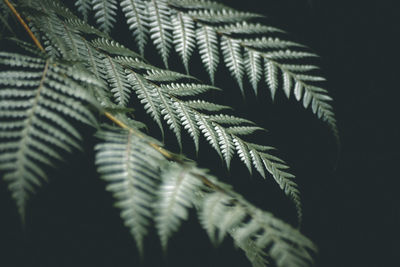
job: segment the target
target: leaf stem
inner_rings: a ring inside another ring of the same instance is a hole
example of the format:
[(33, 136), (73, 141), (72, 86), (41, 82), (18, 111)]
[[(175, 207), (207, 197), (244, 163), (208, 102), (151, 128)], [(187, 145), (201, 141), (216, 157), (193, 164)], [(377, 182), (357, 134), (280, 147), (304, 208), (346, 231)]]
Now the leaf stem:
[(5, 3), (16, 17), (17, 19), (29, 35), (37, 47), (43, 52), (45, 51), (45, 50), (39, 41), (30, 29), (21, 16), (15, 8), (8, 0), (4, 0)]

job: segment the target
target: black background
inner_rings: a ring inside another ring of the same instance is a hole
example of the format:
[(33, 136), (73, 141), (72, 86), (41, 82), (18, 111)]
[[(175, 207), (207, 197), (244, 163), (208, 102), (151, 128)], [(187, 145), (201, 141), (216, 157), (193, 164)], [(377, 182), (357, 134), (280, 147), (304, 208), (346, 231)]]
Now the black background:
[[(322, 57), (319, 63), (328, 81), (326, 85), (333, 97), (341, 141), (341, 150), (338, 157), (335, 144), (329, 129), (308, 110), (304, 110), (296, 101), (286, 99), (283, 93), (278, 93), (276, 103), (272, 104), (265, 90), (260, 90), (258, 101), (250, 91), (243, 102), (238, 88), (223, 68), (219, 67), (216, 84), (229, 91), (223, 96), (215, 96), (217, 102), (232, 103), (238, 115), (254, 120), (270, 131), (256, 139), (259, 142), (279, 147), (279, 155), (287, 161), (298, 178), (304, 205), (304, 221), (301, 230), (318, 245), (320, 250), (315, 266), (396, 266), (399, 236), (397, 229), (400, 218), (396, 181), (399, 175), (394, 172), (397, 149), (393, 140), (399, 136), (395, 93), (398, 89), (395, 82), (394, 54), (395, 48), (393, 40), (400, 24), (394, 22), (394, 7), (383, 1), (338, 1), (258, 0), (234, 1), (224, 0), (226, 4), (239, 9), (265, 14), (268, 22), (290, 32), (291, 38), (307, 45)], [(0, 181), (0, 266), (209, 266), (250, 266), (244, 256), (234, 248), (228, 238), (219, 249), (212, 247), (205, 233), (198, 224), (194, 213), (171, 240), (167, 256), (162, 255), (156, 235), (150, 234), (146, 241), (144, 260), (140, 259), (128, 230), (122, 224), (117, 210), (112, 207), (113, 198), (104, 190), (104, 183), (98, 179), (92, 163), (94, 154), (89, 149), (86, 153), (74, 155), (56, 171), (48, 171), (52, 180), (33, 197), (29, 207), (26, 230), (22, 231), (16, 210), (4, 183)], [(264, 180), (257, 174), (250, 177), (242, 163), (235, 159), (231, 172), (227, 172), (215, 153), (206, 146), (200, 149), (199, 163), (225, 181), (231, 183), (252, 202), (295, 225), (294, 208), (270, 179)], [(192, 58), (191, 71), (208, 81), (203, 70), (192, 69), (200, 62), (196, 53)], [(185, 142), (184, 153), (194, 158), (193, 145)], [(176, 55), (171, 55), (170, 62), (172, 68), (182, 69), (179, 63), (175, 63)], [(160, 63), (155, 55), (146, 54), (152, 63)], [(168, 147), (173, 147), (172, 135), (166, 135)], [(150, 127), (150, 133), (157, 137), (159, 133), (155, 127)], [(90, 148), (94, 142), (88, 137), (84, 147)], [(121, 41), (123, 28), (113, 35)], [(247, 82), (246, 87), (252, 91)]]

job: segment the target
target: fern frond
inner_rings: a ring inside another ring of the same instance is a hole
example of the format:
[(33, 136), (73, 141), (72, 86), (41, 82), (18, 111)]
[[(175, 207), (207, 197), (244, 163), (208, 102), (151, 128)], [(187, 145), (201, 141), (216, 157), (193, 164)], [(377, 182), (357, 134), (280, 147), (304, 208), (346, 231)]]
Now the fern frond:
[(304, 47), (304, 46), (298, 43), (293, 42), (279, 39), (280, 38), (266, 37), (265, 36), (261, 38), (247, 39), (242, 40), (242, 44), (247, 47), (250, 47), (258, 49), (274, 49), (281, 48), (279, 49), (294, 47)]
[(155, 218), (156, 225), (161, 241), (162, 246), (166, 251), (168, 240), (172, 234), (174, 232), (178, 229), (182, 220), (188, 220), (188, 213), (187, 209), (197, 205), (193, 202), (196, 198), (193, 197), (202, 185), (202, 182), (193, 175), (194, 170), (189, 167), (182, 167), (178, 165), (170, 165), (167, 169), (163, 171), (161, 176), (162, 182), (157, 193), (158, 199), (154, 206), (156, 215)]
[(255, 51), (250, 50), (246, 50), (245, 57), (244, 65), (246, 69), (247, 73), (248, 76), (253, 87), (255, 93), (257, 96), (257, 85), (261, 78), (262, 72), (261, 57), (259, 53)]
[(217, 188), (215, 189), (211, 188), (209, 193), (202, 194), (204, 199), (200, 208), (200, 221), (214, 243), (220, 243), (227, 234), (231, 235), (236, 245), (244, 250), (247, 256), (254, 266), (267, 266), (266, 256), (272, 258), (278, 266), (307, 266), (311, 265), (313, 261), (311, 255), (316, 249), (312, 242), (310, 241), (288, 225), (280, 222), (269, 213), (259, 210), (246, 201), (228, 186), (217, 181), (214, 177), (206, 176)]
[(143, 254), (143, 240), (148, 232), (148, 228), (153, 218), (152, 205), (156, 199), (155, 194), (160, 179), (159, 174), (160, 162), (163, 156), (157, 152), (145, 142), (131, 131), (123, 130), (102, 128), (97, 135), (103, 141), (96, 146), (96, 161), (97, 169), (103, 179), (108, 183), (106, 189), (112, 193), (116, 200), (115, 206), (121, 209), (121, 217), (135, 239), (139, 252)]
[(117, 0), (92, 0), (93, 11), (95, 12), (94, 16), (96, 20), (97, 24), (99, 24), (99, 28), (103, 31), (109, 34), (111, 30), (116, 21), (115, 17), (116, 17), (117, 4)]
[(172, 71), (160, 69), (152, 68), (148, 70), (146, 76), (145, 74), (145, 78), (151, 81), (158, 82), (164, 82), (162, 81), (168, 82), (170, 82), (186, 79), (194, 80), (197, 79), (191, 76)]
[(224, 58), (225, 63), (238, 83), (241, 91), (244, 96), (243, 80), (242, 82), (244, 69), (243, 64), (244, 62), (242, 57), (241, 48), (238, 41), (234, 39), (226, 38), (228, 37), (223, 36), (221, 42), (221, 47)]
[(174, 38), (173, 43), (174, 43), (176, 52), (181, 56), (183, 63), (187, 73), (189, 73), (189, 59), (194, 49), (195, 45), (195, 38), (196, 38), (194, 30), (194, 21), (189, 17), (181, 12), (178, 12), (172, 17), (173, 33)]
[(95, 48), (99, 49), (109, 54), (127, 57), (136, 58), (141, 58), (140, 56), (131, 50), (116, 42), (115, 41), (104, 38), (99, 38), (91, 41)]
[(262, 34), (273, 33), (277, 32), (280, 33), (285, 32), (282, 30), (271, 26), (267, 26), (259, 23), (250, 23), (246, 21), (242, 21), (234, 24), (222, 25), (224, 26), (218, 27), (218, 31), (224, 34)]
[(212, 9), (210, 10), (191, 10), (187, 13), (196, 19), (196, 20), (207, 23), (234, 23), (238, 21), (247, 20), (264, 17), (261, 15), (248, 12), (242, 12), (231, 9)]
[(115, 100), (119, 105), (123, 106), (127, 106), (129, 99), (129, 95), (131, 91), (129, 82), (124, 70), (122, 66), (114, 61), (114, 59), (109, 56), (105, 56), (103, 60), (105, 68), (105, 75), (110, 86), (110, 89), (114, 96)]
[(179, 8), (192, 9), (230, 9), (230, 8), (220, 3), (212, 1), (206, 0), (170, 0), (169, 3), (171, 5)]
[(171, 15), (166, 0), (152, 0), (148, 2), (147, 1), (149, 13), (149, 18), (150, 36), (154, 44), (158, 50), (161, 56), (165, 66), (168, 68), (168, 58), (170, 47), (172, 42), (172, 38), (171, 33), (172, 27), (171, 22), (169, 18)]
[(215, 30), (209, 26), (203, 25), (198, 28), (196, 32), (196, 36), (199, 48), (199, 54), (201, 55), (201, 59), (207, 70), (211, 80), (212, 84), (214, 84), (214, 77), (217, 66), (219, 62), (218, 43), (217, 35)]
[[(161, 87), (168, 91), (171, 94), (177, 96), (194, 96), (213, 90), (220, 91), (221, 89), (217, 87), (202, 84), (188, 83), (172, 83), (170, 84), (162, 84)], [(169, 79), (168, 79), (163, 78), (163, 79), (157, 81), (169, 81)], [(148, 78), (148, 76), (145, 77)]]
[(77, 6), (78, 13), (79, 11), (82, 15), (85, 21), (89, 20), (88, 19), (88, 15), (91, 9), (91, 0), (77, 0), (75, 3), (76, 8)]
[(146, 16), (146, 5), (144, 1), (138, 0), (124, 0), (120, 2), (122, 10), (125, 15), (129, 28), (134, 36), (140, 52), (142, 56), (144, 53), (144, 48), (147, 42), (148, 28), (148, 22)]
[(272, 100), (274, 100), (276, 92), (278, 88), (278, 70), (277, 66), (270, 61), (266, 60), (264, 60), (265, 65), (265, 76), (266, 82), (270, 90)]
[(37, 187), (41, 186), (42, 182), (48, 179), (43, 166), (52, 166), (63, 158), (60, 154), (70, 152), (74, 149), (80, 149), (81, 136), (72, 123), (70, 119), (90, 125), (96, 125), (96, 120), (87, 105), (95, 102), (80, 83), (84, 83), (98, 86), (99, 83), (69, 66), (48, 60), (4, 52), (0, 52), (0, 65), (5, 66), (10, 70), (0, 72), (0, 94), (1, 98), (0, 105), (0, 149), (2, 153), (0, 157), (0, 169), (4, 174), (4, 180), (8, 182), (12, 195), (15, 200), (22, 219), (24, 221), (26, 204), (30, 194), (35, 192)]
[(132, 72), (128, 74), (127, 78), (131, 84), (133, 89), (136, 93), (142, 104), (144, 104), (144, 108), (151, 116), (155, 120), (159, 127), (163, 133), (163, 127), (161, 121), (161, 110), (160, 106), (161, 104), (159, 100), (155, 97), (156, 93), (154, 87), (149, 86), (146, 80), (138, 74), (132, 71)]

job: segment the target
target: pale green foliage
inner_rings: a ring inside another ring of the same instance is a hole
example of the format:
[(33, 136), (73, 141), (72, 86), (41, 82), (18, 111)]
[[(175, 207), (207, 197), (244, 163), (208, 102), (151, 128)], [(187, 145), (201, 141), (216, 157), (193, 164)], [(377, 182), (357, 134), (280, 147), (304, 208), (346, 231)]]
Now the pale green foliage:
[(108, 182), (107, 190), (111, 191), (117, 200), (115, 204), (121, 210), (121, 217), (124, 221), (124, 223), (130, 230), (135, 239), (137, 246), (141, 253), (143, 252), (143, 239), (146, 234), (152, 217), (151, 204), (155, 201), (157, 185), (159, 181), (159, 163), (163, 156), (158, 153), (131, 132), (117, 129), (104, 129), (96, 135), (104, 141), (96, 146), (96, 164), (101, 177)]
[[(332, 99), (328, 96), (326, 91), (320, 83), (325, 80), (314, 71), (318, 68), (313, 64), (305, 66), (303, 61), (317, 56), (304, 46), (295, 42), (286, 40), (275, 36), (276, 33), (284, 34), (282, 30), (251, 21), (262, 18), (262, 15), (238, 11), (212, 1), (194, 0), (187, 1), (173, 0), (130, 0), (137, 5), (148, 5), (148, 9), (141, 8), (133, 15), (128, 16), (127, 22), (135, 31), (135, 38), (142, 53), (148, 31), (163, 60), (167, 67), (171, 43), (175, 45), (176, 50), (180, 55), (187, 72), (189, 59), (196, 45), (203, 63), (213, 84), (216, 70), (219, 63), (219, 50), (222, 51), (225, 65), (238, 83), (239, 87), (244, 95), (243, 79), (246, 74), (256, 94), (264, 72), (265, 80), (273, 99), (279, 87), (283, 89), (284, 94), (288, 97), (293, 93), (297, 101), (302, 101), (305, 108), (310, 106), (314, 113), (328, 124), (337, 139), (336, 120), (330, 103)], [(150, 20), (146, 29), (146, 17)], [(106, 28), (105, 21), (100, 24)], [(140, 26), (134, 26), (140, 22)]]
[[(0, 169), (23, 219), (28, 198), (47, 179), (46, 168), (65, 158), (64, 154), (80, 148), (83, 125), (102, 126), (97, 129), (95, 150), (97, 170), (115, 199), (125, 225), (130, 229), (140, 252), (144, 249), (144, 238), (154, 224), (165, 250), (172, 235), (188, 217), (188, 208), (197, 208), (202, 225), (213, 243), (219, 243), (229, 234), (237, 247), (241, 248), (254, 266), (268, 266), (270, 259), (280, 266), (307, 266), (312, 264), (312, 255), (316, 250), (315, 246), (297, 230), (247, 202), (229, 186), (220, 182), (205, 169), (200, 169), (182, 155), (176, 155), (163, 148), (163, 144), (139, 131), (147, 125), (131, 117), (132, 109), (142, 106), (164, 134), (166, 124), (175, 135), (180, 146), (182, 131), (186, 131), (193, 141), (197, 152), (200, 148), (200, 139), (204, 138), (229, 168), (233, 157), (237, 156), (251, 173), (255, 170), (263, 177), (271, 176), (295, 204), (300, 222), (302, 215), (300, 193), (287, 164), (274, 155), (274, 147), (251, 143), (246, 140), (253, 132), (265, 130), (246, 119), (225, 113), (230, 107), (202, 99), (202, 94), (212, 91), (224, 91), (218, 87), (204, 84), (192, 76), (153, 66), (135, 52), (108, 37), (116, 22), (116, 14), (119, 2), (141, 56), (148, 39), (152, 40), (166, 66), (173, 45), (188, 72), (190, 58), (196, 47), (213, 83), (221, 51), (223, 60), (245, 94), (245, 73), (256, 93), (263, 74), (273, 98), (280, 86), (288, 98), (291, 94), (306, 107), (311, 106), (313, 111), (329, 123), (335, 131), (335, 119), (325, 90), (317, 84), (324, 79), (313, 72), (318, 68), (312, 64), (302, 64), (301, 59), (316, 56), (296, 43), (265, 35), (281, 31), (276, 28), (246, 21), (260, 16), (250, 13), (236, 11), (220, 4), (204, 0), (169, 1), (165, 0), (110, 0), (76, 1), (75, 5), (86, 21), (91, 11), (101, 31), (89, 25), (55, 0), (26, 2), (21, 14), (29, 20), (32, 30), (45, 49), (44, 53), (19, 40), (14, 41), (23, 49), (23, 53), (0, 52)], [(106, 117), (123, 127), (116, 129)], [(237, 37), (249, 34), (262, 36)]]
[(55, 161), (61, 161), (64, 157), (63, 153), (72, 151), (80, 148), (81, 135), (74, 127), (69, 119), (73, 119), (89, 125), (96, 125), (96, 120), (87, 106), (88, 102), (93, 104), (94, 100), (83, 86), (98, 85), (98, 81), (74, 69), (72, 65), (66, 65), (60, 62), (31, 57), (13, 53), (0, 52), (0, 65), (9, 69), (0, 73), (1, 96), (0, 109), (0, 138), (5, 141), (0, 143), (0, 169), (5, 171), (4, 178), (9, 184), (9, 188), (17, 204), (19, 212), (24, 221), (25, 209), (29, 194), (35, 192), (36, 188), (41, 185), (43, 180), (48, 180), (42, 165), (53, 166)]

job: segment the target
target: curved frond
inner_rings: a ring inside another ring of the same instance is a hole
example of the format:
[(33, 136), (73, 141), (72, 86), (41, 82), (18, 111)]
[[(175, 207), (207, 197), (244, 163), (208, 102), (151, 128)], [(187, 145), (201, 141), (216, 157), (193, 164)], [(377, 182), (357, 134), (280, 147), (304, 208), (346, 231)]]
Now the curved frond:
[(80, 148), (81, 135), (72, 122), (77, 121), (94, 126), (97, 120), (88, 108), (88, 104), (95, 102), (80, 83), (99, 86), (99, 83), (88, 75), (75, 70), (71, 67), (58, 62), (16, 54), (0, 52), (0, 63), (2, 67), (6, 66), (9, 70), (0, 72), (0, 152), (0, 169), (4, 174), (4, 178), (9, 184), (9, 188), (17, 204), (22, 220), (24, 219), (26, 204), (30, 194), (35, 192), (37, 187), (41, 186), (42, 182), (48, 179), (44, 167), (53, 165), (63, 159), (63, 153), (72, 151)]
[(182, 167), (178, 165), (170, 165), (167, 169), (163, 171), (161, 176), (162, 182), (157, 193), (158, 199), (154, 206), (156, 215), (155, 218), (156, 225), (161, 241), (162, 246), (166, 251), (168, 240), (172, 234), (174, 232), (178, 229), (182, 220), (188, 220), (188, 213), (187, 209), (197, 205), (193, 202), (196, 198), (193, 197), (202, 185), (200, 180), (193, 176), (193, 170), (189, 167)]
[(162, 155), (158, 153), (145, 142), (131, 131), (125, 130), (102, 128), (97, 135), (103, 141), (96, 146), (96, 161), (97, 169), (101, 176), (107, 183), (106, 189), (112, 193), (116, 200), (115, 206), (121, 209), (121, 217), (135, 239), (139, 252), (143, 254), (143, 240), (148, 232), (148, 228), (152, 222), (153, 214), (151, 205), (156, 199), (156, 192), (159, 181), (160, 163)]

